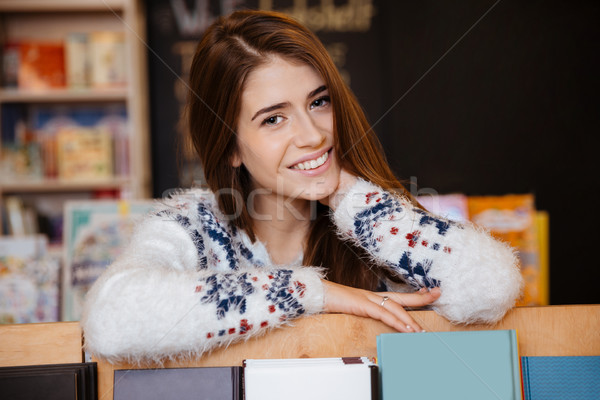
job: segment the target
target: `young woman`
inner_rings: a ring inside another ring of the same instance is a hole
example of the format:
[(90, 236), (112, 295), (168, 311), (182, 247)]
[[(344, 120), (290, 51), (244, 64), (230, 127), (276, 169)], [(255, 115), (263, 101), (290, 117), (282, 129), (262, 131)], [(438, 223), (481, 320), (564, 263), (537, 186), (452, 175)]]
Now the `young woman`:
[(198, 355), (217, 346), (259, 334), (301, 316), (324, 312), (338, 312), (375, 318), (404, 333), (423, 330), (403, 308), (429, 306), (454, 323), (495, 322), (514, 304), (522, 285), (516, 258), (511, 248), (471, 225), (460, 225), (427, 213), (415, 203), (388, 167), (377, 139), (358, 104), (317, 37), (292, 19), (277, 13), (244, 11), (219, 19), (206, 32), (197, 49), (191, 69), (188, 121), (194, 145), (200, 157), (210, 190), (191, 189), (162, 202), (158, 210), (140, 224), (127, 251), (99, 279), (88, 294), (82, 321), (86, 350), (109, 360), (143, 361), (183, 355)]

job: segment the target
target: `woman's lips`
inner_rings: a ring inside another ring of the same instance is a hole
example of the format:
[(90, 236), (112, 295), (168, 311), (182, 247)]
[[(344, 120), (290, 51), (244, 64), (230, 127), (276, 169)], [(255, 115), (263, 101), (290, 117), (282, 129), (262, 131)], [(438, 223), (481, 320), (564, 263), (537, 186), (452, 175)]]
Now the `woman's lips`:
[[(292, 170), (292, 171), (300, 173), (307, 176), (313, 176), (318, 175), (322, 173), (328, 169), (331, 164), (331, 159), (333, 155), (332, 147), (329, 150), (317, 156), (312, 158), (306, 157), (302, 161), (295, 164), (288, 168)], [(313, 169), (312, 165), (316, 165)], [(316, 164), (311, 164), (314, 162)], [(306, 168), (308, 169), (301, 169)]]

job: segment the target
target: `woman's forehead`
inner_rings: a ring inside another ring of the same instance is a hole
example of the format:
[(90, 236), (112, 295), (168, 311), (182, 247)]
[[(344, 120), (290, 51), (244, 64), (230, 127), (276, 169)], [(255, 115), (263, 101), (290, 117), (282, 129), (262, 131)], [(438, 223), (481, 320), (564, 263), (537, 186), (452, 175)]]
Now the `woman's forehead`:
[(267, 61), (256, 68), (247, 76), (243, 90), (243, 97), (249, 98), (262, 97), (281, 96), (287, 94), (291, 95), (301, 93), (305, 91), (304, 95), (308, 94), (317, 87), (325, 84), (324, 80), (315, 68), (310, 65), (293, 60), (280, 57), (272, 57)]

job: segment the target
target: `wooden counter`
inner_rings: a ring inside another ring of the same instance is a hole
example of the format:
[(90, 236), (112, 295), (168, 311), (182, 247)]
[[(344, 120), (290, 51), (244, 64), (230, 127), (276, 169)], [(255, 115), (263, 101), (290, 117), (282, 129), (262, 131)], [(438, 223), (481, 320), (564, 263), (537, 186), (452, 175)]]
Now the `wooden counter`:
[[(339, 314), (325, 314), (298, 319), (293, 325), (274, 330), (265, 335), (218, 349), (197, 359), (164, 362), (163, 367), (224, 366), (241, 365), (245, 358), (292, 358), (358, 356), (376, 356), (376, 336), (381, 333), (389, 333), (394, 331), (383, 324), (369, 319)], [(496, 329), (517, 329), (521, 356), (567, 356), (600, 355), (600, 305), (573, 305), (568, 306), (522, 307), (511, 310), (500, 323), (493, 325), (459, 326), (453, 325), (432, 311), (411, 311), (411, 316), (425, 329), (431, 332), (444, 331)], [(82, 362), (80, 346), (81, 334), (78, 323), (58, 323), (52, 324), (0, 325), (0, 366), (71, 362)], [(125, 363), (114, 365), (104, 361), (95, 359), (98, 363), (98, 399), (112, 400), (113, 370), (135, 368)], [(144, 367), (159, 367), (157, 364)]]

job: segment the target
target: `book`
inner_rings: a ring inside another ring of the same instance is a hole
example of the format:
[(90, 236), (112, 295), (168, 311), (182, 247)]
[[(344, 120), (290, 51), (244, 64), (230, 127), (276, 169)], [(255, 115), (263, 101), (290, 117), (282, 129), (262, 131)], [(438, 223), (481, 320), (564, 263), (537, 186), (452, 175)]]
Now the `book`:
[(367, 357), (345, 357), (341, 358), (274, 359), (248, 359), (244, 361), (244, 394), (246, 400), (302, 400), (306, 399), (317, 400), (363, 400), (367, 399), (378, 400), (379, 395), (377, 378), (378, 374), (377, 365)]
[(0, 367), (0, 392), (3, 398), (16, 400), (20, 399), (75, 400), (94, 400), (98, 399), (97, 390), (97, 363), (54, 364), (29, 366), (22, 366)]
[(10, 41), (5, 43), (4, 43), (2, 51), (2, 86), (6, 88), (16, 88), (18, 85), (18, 78), (20, 59), (19, 43)]
[(125, 36), (124, 32), (98, 31), (89, 34), (89, 60), (91, 71), (91, 75), (90, 79), (92, 87), (101, 88), (106, 88), (123, 86), (127, 83), (125, 53)]
[(21, 89), (42, 90), (54, 88), (65, 88), (64, 43), (60, 42), (22, 41), (19, 44), (19, 52), (18, 87)]
[(88, 34), (81, 32), (73, 32), (66, 35), (65, 42), (65, 59), (66, 81), (67, 86), (74, 89), (79, 89), (89, 87), (89, 81), (88, 74), (89, 70), (88, 59)]
[(517, 306), (538, 305), (547, 305), (549, 283), (540, 263), (538, 238), (537, 237), (535, 200), (533, 194), (524, 194), (522, 195), (488, 196), (470, 196), (468, 200), (469, 214), (472, 222), (489, 230), (491, 234), (500, 240), (508, 243), (516, 249), (521, 266), (521, 270), (525, 283), (523, 297), (517, 302)]
[[(59, 106), (38, 105), (32, 106), (30, 112), (31, 116), (30, 121), (31, 129), (35, 134), (34, 139), (41, 154), (42, 175), (48, 177), (61, 177), (75, 173), (74, 179), (89, 179), (78, 175), (86, 175), (99, 172), (93, 169), (87, 170), (66, 165), (66, 170), (60, 176), (59, 167), (61, 153), (58, 148), (69, 150), (79, 144), (70, 142), (68, 135), (59, 144), (59, 133), (64, 132), (88, 132), (101, 133), (101, 143), (88, 142), (85, 136), (80, 138), (86, 145), (91, 144), (99, 145), (102, 152), (102, 163), (109, 167), (112, 174), (108, 175), (108, 170), (103, 170), (106, 174), (99, 177), (104, 178), (114, 176), (128, 176), (130, 172), (129, 147), (129, 123), (125, 107), (117, 104), (103, 105), (81, 105), (77, 104), (67, 108)], [(92, 159), (72, 152), (70, 161), (82, 159), (76, 162), (76, 166), (80, 162), (91, 163)]]
[(597, 400), (600, 396), (600, 356), (528, 356), (522, 358), (522, 369), (524, 393), (525, 400)]
[(400, 398), (482, 400), (522, 400), (521, 372), (516, 330), (492, 330), (487, 331), (432, 332), (416, 333), (390, 333), (377, 336), (377, 350), (382, 399), (391, 400)]
[(66, 127), (59, 130), (57, 134), (57, 148), (58, 176), (62, 179), (93, 179), (110, 178), (113, 174), (113, 150), (112, 137), (110, 131), (104, 127), (91, 128), (83, 127)]
[(431, 195), (421, 195), (417, 196), (417, 201), (430, 212), (453, 221), (462, 222), (469, 220), (468, 207), (468, 200), (467, 195), (455, 193), (457, 194)]
[(48, 251), (47, 238), (41, 235), (32, 235), (19, 237), (0, 237), (0, 323), (21, 323), (54, 322), (59, 321), (60, 277), (60, 258)]
[(130, 400), (134, 399), (155, 400), (171, 399), (186, 400), (199, 399), (222, 400), (242, 400), (242, 367), (234, 366), (230, 367), (208, 367), (186, 368), (150, 369), (114, 370), (114, 400)]
[(80, 201), (66, 201), (64, 207), (63, 244), (63, 264), (62, 319), (69, 321), (75, 321), (79, 320), (85, 295), (91, 286), (102, 273), (122, 252), (129, 241), (136, 223), (141, 218), (151, 210), (155, 204), (153, 200), (138, 200), (134, 201), (122, 200), (84, 200)]

